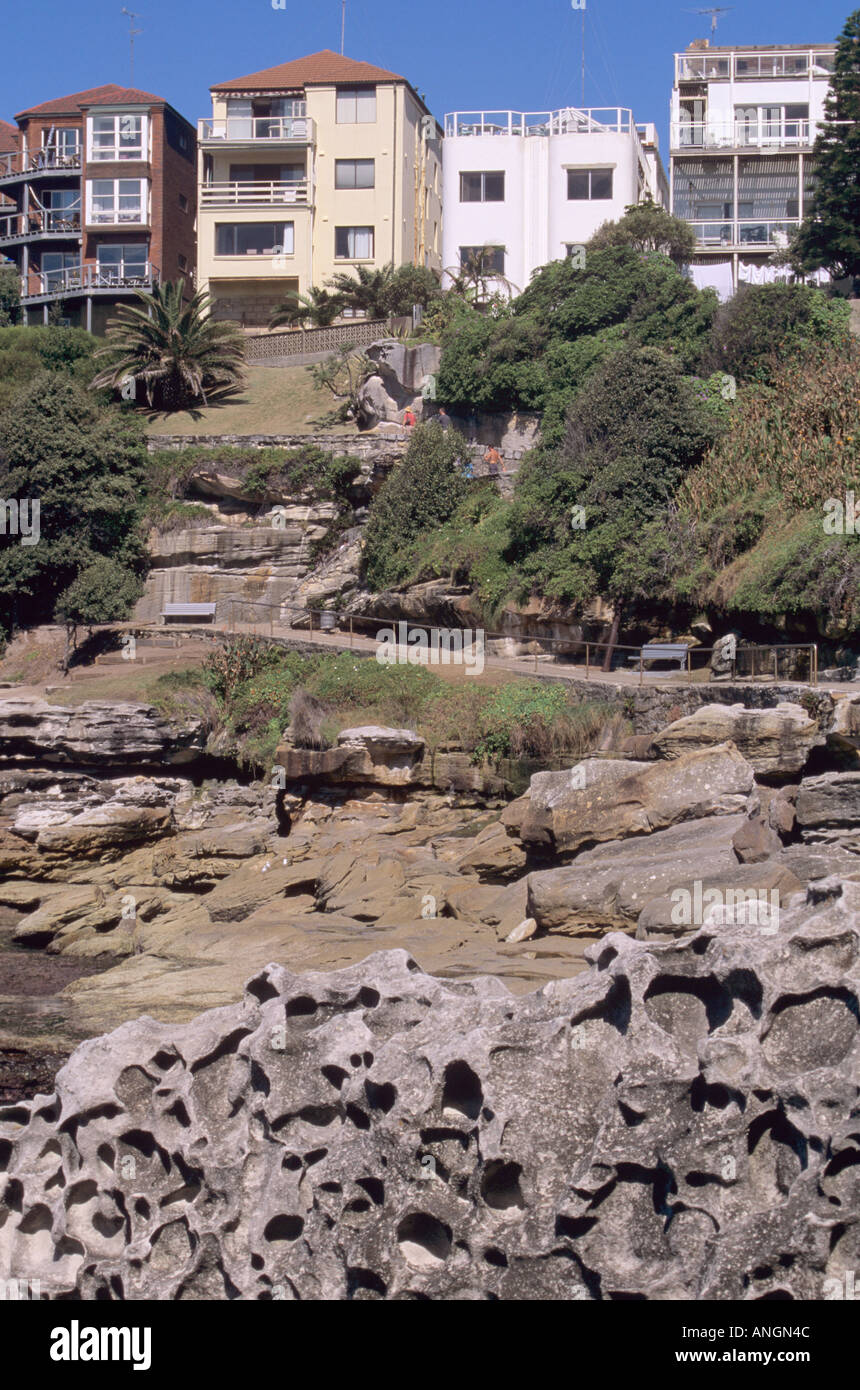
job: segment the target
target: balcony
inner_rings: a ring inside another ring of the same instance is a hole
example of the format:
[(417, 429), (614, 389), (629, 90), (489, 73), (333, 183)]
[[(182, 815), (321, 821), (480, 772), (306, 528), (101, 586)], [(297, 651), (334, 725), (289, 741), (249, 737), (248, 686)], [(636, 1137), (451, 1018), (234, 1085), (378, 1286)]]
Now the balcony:
[(674, 122), (671, 127), (671, 149), (685, 152), (706, 149), (770, 150), (811, 148), (814, 144), (821, 122), (801, 119), (786, 119), (782, 121), (732, 121)]
[(79, 174), (82, 166), (82, 152), (80, 147), (68, 149), (50, 146), (23, 152), (0, 153), (0, 185), (25, 178), (31, 179), (44, 175), (72, 175)]
[(16, 213), (0, 217), (0, 244), (17, 243), (33, 239), (60, 239), (79, 236), (81, 229), (80, 213), (72, 210), (63, 211), (41, 210), (24, 214)]
[(311, 199), (310, 184), (306, 181), (246, 181), (242, 182), (215, 182), (203, 184), (200, 189), (200, 208), (250, 208), (289, 205), (309, 206)]
[(728, 220), (710, 222), (700, 221), (690, 221), (698, 246), (707, 249), (739, 250), (778, 249), (786, 246), (793, 230), (800, 225), (799, 219), (744, 219), (736, 222)]
[(34, 292), (22, 280), (21, 293), (22, 303), (26, 305), (38, 304), (61, 298), (93, 294), (102, 296), (125, 292), (131, 293), (137, 290), (150, 290), (158, 283), (159, 275), (158, 269), (149, 261), (145, 265), (125, 268), (113, 267), (85, 266), (45, 272), (35, 277), (39, 282), (40, 288)]
[(706, 50), (675, 55), (675, 84), (687, 81), (735, 81), (798, 78), (829, 79), (835, 65), (835, 49), (821, 50), (749, 53), (741, 52), (722, 53), (712, 50)]
[(219, 119), (203, 119), (198, 122), (198, 139), (204, 147), (236, 145), (241, 146), (266, 144), (301, 145), (313, 144), (315, 140), (315, 123), (309, 116), (273, 117), (243, 117)]
[(458, 112), (445, 114), (445, 138), (481, 136), (516, 136), (520, 137), (580, 134), (637, 133), (631, 110), (623, 108), (588, 108), (578, 109), (569, 107), (559, 111), (527, 113), (510, 111), (502, 112)]

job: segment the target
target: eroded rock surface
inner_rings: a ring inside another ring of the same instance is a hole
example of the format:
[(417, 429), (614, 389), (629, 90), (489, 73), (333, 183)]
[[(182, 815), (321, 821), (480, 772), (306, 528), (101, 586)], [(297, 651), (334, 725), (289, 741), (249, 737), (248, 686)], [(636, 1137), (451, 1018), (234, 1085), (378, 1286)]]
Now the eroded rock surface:
[(446, 982), (423, 974), (405, 951), (378, 954), (337, 973), (297, 975), (270, 965), (249, 981), (243, 1000), (180, 1025), (141, 1019), (81, 1045), (57, 1077), (56, 1093), (0, 1110), (0, 1158), (6, 1198), (0, 1230), (0, 1277), (38, 1277), (48, 1295), (114, 1299), (699, 1299), (822, 1298), (824, 1281), (856, 1268), (860, 1254), (860, 885), (827, 881), (796, 901), (772, 935), (728, 920), (666, 945), (650, 946), (613, 933), (591, 948), (589, 973), (516, 999), (495, 979)]
[(741, 705), (712, 704), (703, 706), (691, 714), (672, 723), (652, 738), (652, 745), (660, 757), (673, 759), (690, 752), (731, 741), (759, 775), (787, 777), (796, 774), (804, 768), (814, 747), (822, 745), (826, 740), (817, 722), (801, 705), (785, 702), (770, 709), (747, 709)]

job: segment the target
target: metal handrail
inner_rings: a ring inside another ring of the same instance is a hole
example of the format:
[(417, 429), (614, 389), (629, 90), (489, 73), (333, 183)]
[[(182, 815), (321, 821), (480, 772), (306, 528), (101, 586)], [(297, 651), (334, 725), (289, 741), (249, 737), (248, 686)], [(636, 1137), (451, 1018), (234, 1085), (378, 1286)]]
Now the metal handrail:
[[(587, 680), (592, 666), (598, 666), (592, 655), (609, 650), (613, 653), (634, 652), (638, 657), (639, 686), (643, 685), (646, 661), (656, 659), (643, 654), (643, 644), (604, 643), (564, 638), (550, 638), (527, 634), (496, 633), (483, 630), (484, 640), (534, 642), (546, 646), (568, 648), (568, 654), (583, 654)], [(403, 620), (410, 631), (432, 632), (439, 629), (440, 624), (428, 624), (400, 618), (342, 613), (338, 610), (295, 607), (286, 626), (295, 629), (302, 620), (307, 620), (309, 632), (313, 632), (313, 618), (325, 616), (334, 617), (337, 628), (347, 621), (351, 646), (355, 635), (355, 624), (372, 625), (375, 630), (386, 625), (395, 626)], [(773, 673), (767, 678), (778, 681), (779, 653), (808, 652), (809, 658), (810, 686), (818, 684), (818, 649), (816, 643), (780, 643), (738, 647), (732, 670), (732, 679), (743, 678), (736, 676), (739, 657), (750, 657), (752, 664), (751, 679), (756, 680), (756, 659), (758, 653), (769, 653), (773, 660)], [(278, 603), (230, 598), (226, 600), (230, 608), (229, 629), (236, 631), (235, 607), (261, 608), (281, 613), (290, 606), (288, 599)], [(692, 674), (692, 656), (709, 656), (718, 649), (688, 646), (686, 674)], [(267, 623), (272, 636), (276, 625), (274, 617), (270, 616)], [(534, 666), (537, 671), (538, 654), (534, 653)]]
[(240, 206), (295, 204), (307, 204), (309, 197), (309, 184), (307, 180), (297, 181), (229, 181), (205, 183), (200, 188), (200, 202), (202, 207), (215, 205)]

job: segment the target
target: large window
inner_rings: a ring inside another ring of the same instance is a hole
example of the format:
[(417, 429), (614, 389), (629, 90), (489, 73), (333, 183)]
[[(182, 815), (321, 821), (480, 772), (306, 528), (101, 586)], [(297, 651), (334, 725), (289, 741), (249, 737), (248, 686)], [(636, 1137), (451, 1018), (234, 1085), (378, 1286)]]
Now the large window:
[(44, 293), (79, 286), (81, 281), (81, 264), (79, 252), (43, 252), (41, 259), (41, 275)]
[(460, 174), (460, 202), (503, 202), (505, 197), (505, 172), (465, 172)]
[(130, 244), (118, 244), (102, 245), (97, 248), (97, 266), (99, 279), (102, 284), (107, 284), (145, 278), (148, 258), (148, 251), (146, 243), (134, 243)]
[(338, 123), (348, 124), (361, 123), (375, 123), (377, 118), (376, 103), (376, 87), (338, 87), (337, 92), (336, 118)]
[(335, 163), (335, 188), (340, 189), (371, 189), (375, 187), (375, 159), (337, 159)]
[(134, 179), (97, 179), (88, 184), (90, 195), (89, 222), (93, 224), (145, 223), (147, 219), (147, 181)]
[(145, 133), (145, 118), (139, 114), (119, 113), (107, 115), (98, 115), (91, 118), (90, 157), (92, 161), (140, 160), (146, 158), (144, 137)]
[(486, 275), (494, 274), (505, 275), (505, 252), (504, 247), (481, 246), (460, 246), (460, 265), (462, 270), (468, 270)]
[(215, 254), (219, 256), (258, 255), (294, 255), (294, 222), (265, 223), (222, 223), (216, 225), (216, 241)]
[(42, 127), (42, 144), (44, 148), (51, 148), (55, 153), (58, 159), (74, 159), (80, 154), (81, 132), (78, 127)]
[(568, 169), (568, 200), (610, 200), (613, 195), (613, 169)]
[(364, 260), (374, 259), (374, 227), (335, 227), (335, 259)]

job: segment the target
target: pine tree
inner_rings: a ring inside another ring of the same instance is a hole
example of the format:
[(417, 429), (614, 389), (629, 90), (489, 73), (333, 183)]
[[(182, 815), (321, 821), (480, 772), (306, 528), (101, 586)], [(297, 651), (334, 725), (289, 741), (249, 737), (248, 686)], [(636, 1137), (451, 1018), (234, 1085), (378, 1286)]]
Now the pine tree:
[(797, 271), (808, 272), (824, 266), (837, 278), (860, 276), (860, 9), (849, 16), (838, 42), (832, 79), (825, 105), (825, 119), (813, 150), (817, 163), (817, 180), (811, 208), (792, 243), (790, 260)]

